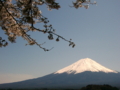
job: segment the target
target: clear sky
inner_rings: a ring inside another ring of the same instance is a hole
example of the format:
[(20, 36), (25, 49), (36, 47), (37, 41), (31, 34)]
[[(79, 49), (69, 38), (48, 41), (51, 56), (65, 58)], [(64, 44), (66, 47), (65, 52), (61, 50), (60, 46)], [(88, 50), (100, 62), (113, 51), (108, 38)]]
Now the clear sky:
[[(42, 11), (43, 15), (49, 18), (50, 22), (56, 30), (56, 33), (68, 39), (72, 38), (72, 42), (73, 40), (77, 46), (75, 48), (69, 47), (69, 43), (66, 42), (62, 40), (59, 42), (54, 41), (56, 40), (50, 41), (47, 38), (47, 34), (37, 33), (32, 34), (33, 37), (40, 43), (46, 42), (47, 43), (43, 45), (43, 47), (50, 48), (54, 47), (55, 48), (48, 52), (45, 52), (37, 46), (24, 46), (27, 42), (21, 38), (17, 38), (17, 43), (13, 44), (10, 43), (8, 47), (4, 48), (0, 48), (0, 83), (4, 83), (18, 81), (27, 79), (40, 77), (54, 72), (67, 66), (83, 58), (90, 58), (101, 64), (106, 67), (117, 71), (120, 71), (120, 0), (96, 0), (97, 2), (97, 6), (95, 5), (90, 5), (89, 9), (81, 8), (77, 9), (69, 7), (69, 5), (72, 5), (72, 1), (76, 1), (74, 0), (55, 0), (60, 3), (61, 7), (59, 10), (56, 10), (48, 11), (45, 5), (40, 7)], [(0, 30), (0, 35), (4, 38), (6, 38), (3, 31)], [(37, 24), (36, 27), (41, 28), (42, 28), (40, 24)]]

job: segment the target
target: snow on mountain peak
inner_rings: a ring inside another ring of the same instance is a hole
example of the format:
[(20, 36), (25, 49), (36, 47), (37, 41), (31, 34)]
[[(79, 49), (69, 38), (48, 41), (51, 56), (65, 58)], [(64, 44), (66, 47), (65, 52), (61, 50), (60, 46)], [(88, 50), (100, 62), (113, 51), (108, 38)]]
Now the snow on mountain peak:
[(95, 61), (89, 58), (85, 58), (85, 59), (78, 60), (78, 61), (60, 70), (59, 70), (53, 74), (67, 73), (69, 74), (74, 73), (74, 74), (81, 73), (86, 71), (97, 72), (113, 73), (119, 73), (115, 71), (107, 68), (101, 65)]

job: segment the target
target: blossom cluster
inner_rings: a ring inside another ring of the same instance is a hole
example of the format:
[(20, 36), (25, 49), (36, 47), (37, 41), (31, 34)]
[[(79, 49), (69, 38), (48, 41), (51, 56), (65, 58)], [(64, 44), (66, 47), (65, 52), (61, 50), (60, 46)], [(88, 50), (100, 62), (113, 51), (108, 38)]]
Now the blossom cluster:
[(73, 2), (73, 8), (74, 6), (77, 10), (79, 7), (83, 7), (87, 9), (89, 8), (89, 4), (96, 4), (96, 1), (93, 2), (93, 3), (89, 0), (76, 0), (76, 2)]

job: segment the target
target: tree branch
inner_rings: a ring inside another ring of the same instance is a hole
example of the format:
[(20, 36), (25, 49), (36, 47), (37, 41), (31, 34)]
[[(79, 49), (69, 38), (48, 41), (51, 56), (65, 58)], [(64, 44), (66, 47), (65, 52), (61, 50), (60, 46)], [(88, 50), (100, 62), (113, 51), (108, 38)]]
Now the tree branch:
[[(35, 40), (30, 37), (30, 35), (26, 34), (26, 31), (25, 33), (23, 28), (21, 28), (21, 27), (17, 21), (13, 16), (10, 12), (9, 14), (9, 12), (5, 6), (4, 5), (2, 1), (0, 0), (0, 2), (5, 9), (8, 14), (13, 18), (13, 21), (14, 19), (16, 23), (22, 31), (23, 33), (24, 31), (24, 35), (21, 36), (26, 37), (28, 38), (32, 41), (42, 49), (45, 51), (48, 51), (52, 49), (53, 48), (49, 49), (48, 49), (41, 47), (41, 44), (38, 44)], [(41, 31), (40, 29), (39, 31)]]

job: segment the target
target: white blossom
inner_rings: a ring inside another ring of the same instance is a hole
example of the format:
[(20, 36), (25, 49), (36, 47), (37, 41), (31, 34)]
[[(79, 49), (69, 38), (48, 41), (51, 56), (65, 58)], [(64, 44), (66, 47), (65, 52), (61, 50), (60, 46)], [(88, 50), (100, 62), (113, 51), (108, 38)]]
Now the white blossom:
[(84, 5), (84, 8), (88, 9), (89, 7), (89, 5)]

